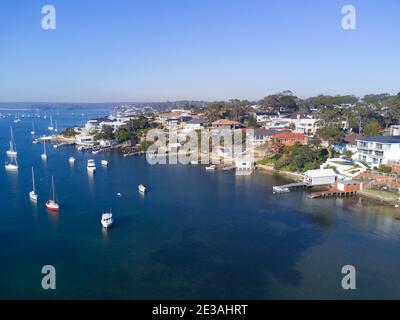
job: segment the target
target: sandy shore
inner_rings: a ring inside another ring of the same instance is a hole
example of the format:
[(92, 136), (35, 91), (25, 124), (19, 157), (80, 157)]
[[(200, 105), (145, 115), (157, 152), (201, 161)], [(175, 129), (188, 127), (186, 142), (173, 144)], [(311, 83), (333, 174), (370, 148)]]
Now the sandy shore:
[(303, 181), (304, 177), (302, 174), (284, 171), (278, 170), (276, 170), (271, 166), (257, 164), (257, 169), (263, 170), (263, 171), (271, 173), (276, 174), (292, 179), (296, 181)]

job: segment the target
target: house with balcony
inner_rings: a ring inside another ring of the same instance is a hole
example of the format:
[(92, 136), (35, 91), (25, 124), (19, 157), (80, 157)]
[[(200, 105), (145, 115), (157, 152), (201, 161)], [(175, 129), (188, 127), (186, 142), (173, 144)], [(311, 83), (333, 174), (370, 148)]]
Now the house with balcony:
[(400, 136), (373, 136), (375, 137), (361, 138), (357, 141), (357, 152), (356, 156), (357, 160), (365, 162), (373, 167), (378, 167), (381, 165), (385, 165), (392, 161), (400, 161)]

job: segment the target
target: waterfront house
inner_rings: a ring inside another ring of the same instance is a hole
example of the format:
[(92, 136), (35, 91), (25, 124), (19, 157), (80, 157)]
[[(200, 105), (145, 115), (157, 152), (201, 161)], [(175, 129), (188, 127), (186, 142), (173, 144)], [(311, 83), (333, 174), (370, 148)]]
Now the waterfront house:
[(331, 185), (335, 184), (337, 177), (337, 176), (334, 170), (330, 169), (320, 169), (316, 170), (310, 170), (304, 173), (304, 182), (312, 186)]
[(255, 166), (254, 165), (254, 159), (253, 159), (249, 157), (243, 157), (241, 158), (236, 158), (235, 160), (236, 174), (251, 174), (254, 170)]
[(305, 144), (306, 142), (306, 137), (305, 135), (301, 133), (283, 132), (284, 133), (279, 133), (272, 136), (272, 140), (275, 142), (283, 144), (287, 146), (290, 146), (295, 144), (296, 143)]
[(378, 167), (382, 165), (388, 164), (389, 161), (400, 161), (400, 136), (374, 136), (376, 137), (361, 138), (357, 140), (357, 160), (365, 162), (373, 167)]

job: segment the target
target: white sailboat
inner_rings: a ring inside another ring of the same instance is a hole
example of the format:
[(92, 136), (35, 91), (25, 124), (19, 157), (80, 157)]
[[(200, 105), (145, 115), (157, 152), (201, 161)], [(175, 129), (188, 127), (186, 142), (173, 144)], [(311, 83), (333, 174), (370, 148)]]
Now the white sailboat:
[(50, 124), (48, 128), (48, 130), (53, 131), (54, 129), (53, 124), (53, 120), (51, 115), (50, 118)]
[(59, 210), (59, 204), (56, 202), (55, 197), (55, 189), (54, 182), (54, 178), (52, 175), (52, 199), (48, 200), (46, 203), (46, 208), (53, 212), (58, 212)]
[(18, 171), (18, 164), (16, 156), (14, 157), (12, 157), (10, 162), (5, 164), (5, 169), (8, 171)]
[(58, 132), (58, 125), (56, 120), (55, 123), (55, 130), (53, 131)]
[(32, 122), (32, 128), (31, 135), (34, 136), (35, 134), (35, 129), (34, 122)]
[(38, 198), (38, 195), (36, 193), (35, 184), (34, 169), (32, 166), (32, 185), (33, 189), (32, 190), (29, 194), (30, 199), (35, 202), (37, 202)]
[(48, 156), (47, 157), (46, 146), (46, 142), (45, 140), (43, 141), (44, 145), (44, 152), (41, 156), (41, 159), (46, 160), (47, 160)]
[(17, 155), (16, 145), (14, 136), (12, 127), (10, 127), (10, 148), (7, 152), (7, 155), (11, 157), (16, 157)]

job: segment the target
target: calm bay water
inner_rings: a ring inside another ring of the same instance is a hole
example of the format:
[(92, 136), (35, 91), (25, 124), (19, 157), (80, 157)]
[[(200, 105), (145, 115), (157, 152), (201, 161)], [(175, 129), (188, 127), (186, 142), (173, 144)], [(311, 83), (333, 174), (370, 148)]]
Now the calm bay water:
[[(13, 118), (0, 119), (0, 152), (5, 162), (8, 145), (10, 124), (14, 128), (19, 156), (20, 169), (18, 173), (9, 173), (0, 167), (0, 260), (0, 298), (5, 299), (189, 299), (193, 298), (214, 299), (369, 298), (400, 298), (400, 222), (395, 217), (400, 214), (398, 209), (372, 205), (357, 199), (309, 200), (305, 191), (282, 195), (272, 195), (272, 185), (286, 182), (283, 178), (258, 172), (249, 177), (239, 177), (230, 172), (206, 172), (202, 166), (150, 166), (143, 157), (124, 158), (118, 154), (92, 155), (77, 152), (74, 148), (48, 148), (49, 159), (46, 163), (40, 159), (42, 144), (31, 144), (30, 131), (34, 120), (39, 135), (47, 133), (48, 120), (25, 119), (19, 124), (12, 123)], [(341, 289), (341, 267), (349, 263), (357, 268), (357, 290), (349, 292)], [(45, 291), (41, 289), (41, 267), (48, 264), (55, 265), (57, 272), (57, 291)], [(60, 128), (83, 123), (89, 116), (67, 113), (52, 114)], [(55, 177), (56, 191), (61, 210), (58, 215), (48, 213), (44, 205), (50, 194), (51, 174)], [(101, 210), (112, 208), (116, 223), (111, 231), (105, 233), (100, 224)], [(37, 206), (30, 202), (28, 193), (31, 189), (31, 165), (35, 167), (39, 201)], [(96, 159), (98, 169), (93, 179), (87, 174), (86, 163), (89, 158)], [(139, 183), (147, 185), (151, 191), (143, 197), (136, 191)], [(100, 166), (100, 159), (108, 159), (111, 165), (107, 169)], [(93, 115), (107, 115), (106, 110), (92, 110)], [(78, 159), (72, 167), (67, 158), (72, 155)]]

